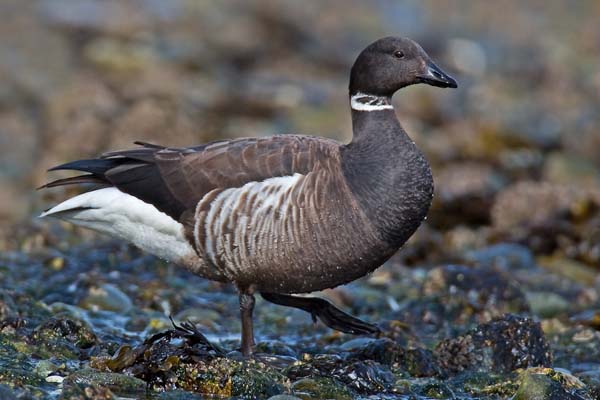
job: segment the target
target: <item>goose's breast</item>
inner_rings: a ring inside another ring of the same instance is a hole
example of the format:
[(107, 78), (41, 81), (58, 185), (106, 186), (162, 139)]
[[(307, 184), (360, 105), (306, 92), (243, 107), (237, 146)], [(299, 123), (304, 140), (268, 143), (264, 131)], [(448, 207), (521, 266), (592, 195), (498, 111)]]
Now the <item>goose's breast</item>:
[(324, 289), (354, 280), (379, 266), (384, 245), (350, 194), (342, 176), (323, 168), (308, 174), (273, 178), (260, 182), (252, 182), (240, 187), (213, 193), (198, 205), (195, 234), (196, 246), (201, 256), (232, 281), (244, 285), (253, 284), (265, 291), (298, 293)]

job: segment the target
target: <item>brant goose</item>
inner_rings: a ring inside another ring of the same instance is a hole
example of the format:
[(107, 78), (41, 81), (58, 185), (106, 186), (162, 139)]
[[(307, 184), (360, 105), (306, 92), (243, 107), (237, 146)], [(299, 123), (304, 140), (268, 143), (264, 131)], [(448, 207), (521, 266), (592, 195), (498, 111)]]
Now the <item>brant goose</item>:
[(351, 143), (345, 144), (319, 137), (290, 135), (217, 141), (188, 148), (173, 148), (138, 142), (139, 148), (103, 154), (97, 159), (75, 161), (49, 169), (82, 171), (86, 174), (50, 182), (42, 187), (90, 183), (98, 185), (93, 190), (64, 201), (40, 215), (55, 217), (123, 239), (157, 256), (185, 267), (192, 272), (211, 280), (234, 283), (238, 289), (242, 323), (241, 350), (244, 355), (252, 353), (254, 293), (259, 291), (266, 301), (307, 311), (333, 329), (356, 334), (379, 332), (377, 327), (346, 314), (323, 299), (290, 295), (322, 290), (350, 282), (376, 269), (396, 252), (414, 232), (426, 216), (432, 199), (433, 183), (428, 163), (397, 120), (391, 100), (392, 95), (401, 88), (417, 83), (456, 88), (456, 81), (437, 67), (418, 44), (407, 38), (386, 37), (371, 44), (360, 53), (351, 70), (349, 89), (353, 134)]

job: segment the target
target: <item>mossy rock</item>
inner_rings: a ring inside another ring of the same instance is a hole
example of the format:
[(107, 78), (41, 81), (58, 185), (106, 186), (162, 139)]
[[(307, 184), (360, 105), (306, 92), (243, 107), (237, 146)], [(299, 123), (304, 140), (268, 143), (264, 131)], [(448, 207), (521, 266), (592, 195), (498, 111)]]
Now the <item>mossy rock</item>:
[(29, 386), (38, 387), (44, 386), (46, 383), (44, 379), (31, 370), (14, 366), (9, 366), (3, 365), (0, 369), (0, 384), (5, 384), (12, 388), (17, 387)]
[(112, 400), (116, 399), (114, 393), (107, 387), (90, 384), (81, 384), (71, 383), (64, 387), (58, 400), (82, 399), (105, 400)]
[(269, 369), (258, 370), (251, 367), (243, 368), (232, 377), (232, 394), (235, 396), (245, 396), (263, 398), (266, 396), (272, 396), (278, 394), (284, 393), (285, 389), (281, 382), (285, 380), (284, 376), (273, 370)]
[(51, 318), (36, 328), (31, 337), (37, 342), (44, 342), (61, 340), (63, 339), (79, 348), (85, 349), (90, 347), (97, 343), (97, 339), (94, 333), (85, 325), (81, 322), (65, 318)]
[(424, 385), (417, 390), (419, 394), (428, 398), (435, 399), (449, 399), (454, 397), (454, 393), (449, 386), (441, 382), (433, 382), (428, 384)]
[(452, 387), (462, 387), (465, 392), (477, 397), (484, 397), (497, 396), (503, 398), (509, 398), (514, 394), (518, 387), (519, 383), (514, 373), (506, 374), (495, 374), (487, 372), (467, 372), (457, 376), (447, 383)]
[(556, 381), (547, 375), (539, 374), (527, 374), (523, 379), (513, 399), (516, 400), (575, 400), (580, 398), (568, 392)]
[(130, 396), (141, 397), (147, 393), (147, 384), (143, 380), (118, 373), (103, 372), (88, 368), (74, 372), (65, 379), (64, 384), (65, 389), (70, 388), (75, 391), (80, 390), (76, 388), (92, 387), (103, 393), (109, 393), (101, 388), (109, 389), (110, 392), (120, 396), (132, 397)]
[(208, 362), (200, 362), (193, 364), (181, 364), (175, 370), (174, 384), (182, 389), (207, 395), (227, 397), (238, 396), (253, 398), (264, 398), (285, 392), (286, 377), (275, 370), (253, 360), (244, 362), (223, 358), (218, 358)]
[(292, 390), (295, 396), (299, 397), (304, 400), (315, 399), (326, 399), (345, 400), (354, 398), (353, 394), (342, 384), (332, 379), (322, 377), (320, 378), (306, 378), (298, 380), (292, 384)]

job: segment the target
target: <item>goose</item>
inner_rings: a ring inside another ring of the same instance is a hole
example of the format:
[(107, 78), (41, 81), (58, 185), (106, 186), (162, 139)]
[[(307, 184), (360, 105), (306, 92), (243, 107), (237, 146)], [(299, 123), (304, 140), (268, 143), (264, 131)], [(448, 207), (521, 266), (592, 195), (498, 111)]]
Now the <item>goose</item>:
[(54, 217), (119, 238), (161, 258), (179, 265), (206, 279), (234, 284), (238, 290), (241, 321), (241, 353), (250, 357), (254, 345), (253, 314), (256, 292), (269, 302), (304, 310), (330, 327), (351, 334), (378, 333), (378, 327), (347, 314), (324, 299), (295, 295), (332, 288), (353, 281), (377, 269), (396, 252), (416, 230), (426, 216), (433, 197), (433, 180), (428, 162), (397, 120), (391, 98), (397, 90), (420, 82), (442, 88), (457, 88), (457, 82), (437, 66), (418, 43), (408, 38), (386, 37), (371, 43), (359, 54), (350, 72), (349, 93), (353, 135), (351, 143), (343, 144), (327, 138), (289, 134), (268, 137), (221, 140), (186, 148), (175, 148), (140, 142), (136, 148), (106, 153), (97, 158), (73, 161), (48, 170), (75, 170), (84, 174), (52, 181), (41, 188), (78, 184), (94, 184), (91, 190), (66, 200), (42, 213), (40, 217)]

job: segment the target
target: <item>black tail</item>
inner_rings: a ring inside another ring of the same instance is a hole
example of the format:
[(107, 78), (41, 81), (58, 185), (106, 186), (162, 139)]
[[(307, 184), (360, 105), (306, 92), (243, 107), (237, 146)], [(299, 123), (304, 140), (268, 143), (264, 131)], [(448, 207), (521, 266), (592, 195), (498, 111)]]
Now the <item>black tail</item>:
[(74, 161), (53, 167), (48, 171), (65, 170), (72, 170), (84, 172), (88, 174), (52, 181), (39, 188), (48, 188), (66, 185), (92, 183), (107, 186), (115, 186), (120, 190), (154, 206), (161, 211), (177, 220), (185, 210), (185, 206), (175, 198), (163, 180), (158, 166), (155, 159), (155, 153), (164, 147), (145, 143), (137, 143), (143, 146), (142, 148), (103, 154), (100, 158)]
[(102, 158), (98, 159), (91, 159), (79, 160), (63, 164), (51, 168), (47, 171), (66, 170), (73, 170), (85, 172), (88, 172), (95, 175), (103, 175), (108, 170), (117, 166), (121, 164), (126, 160), (122, 159), (105, 159)]
[(101, 177), (97, 176), (93, 174), (86, 174), (67, 178), (54, 180), (37, 188), (37, 190), (61, 186), (76, 184), (90, 184), (105, 185), (109, 186), (111, 184)]
[(42, 186), (38, 187), (38, 191), (40, 189), (76, 184), (96, 184), (108, 186), (113, 185), (106, 177), (106, 172), (120, 164), (116, 159), (88, 159), (86, 160), (80, 160), (63, 164), (51, 168), (47, 171), (66, 170), (72, 170), (84, 172), (88, 172), (90, 174), (81, 175), (52, 181)]

